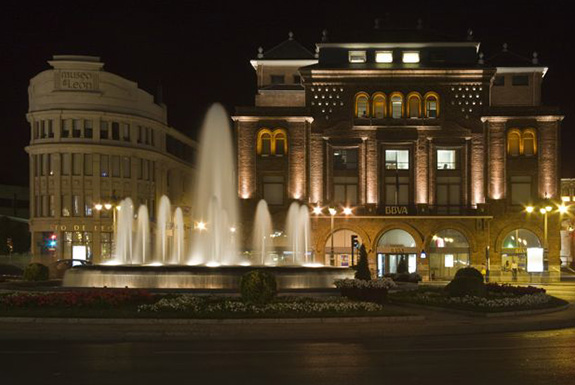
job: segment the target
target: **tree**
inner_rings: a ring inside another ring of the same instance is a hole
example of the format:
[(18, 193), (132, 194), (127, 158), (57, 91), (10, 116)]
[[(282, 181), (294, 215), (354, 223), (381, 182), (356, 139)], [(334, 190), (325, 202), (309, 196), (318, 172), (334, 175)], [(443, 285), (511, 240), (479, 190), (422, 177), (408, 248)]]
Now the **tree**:
[(364, 245), (362, 244), (359, 251), (359, 258), (358, 263), (356, 269), (355, 278), (362, 280), (371, 280), (371, 273), (369, 269), (368, 259), (367, 252)]
[(405, 256), (401, 256), (397, 268), (397, 273), (400, 274), (405, 274), (409, 272), (408, 264), (407, 260)]

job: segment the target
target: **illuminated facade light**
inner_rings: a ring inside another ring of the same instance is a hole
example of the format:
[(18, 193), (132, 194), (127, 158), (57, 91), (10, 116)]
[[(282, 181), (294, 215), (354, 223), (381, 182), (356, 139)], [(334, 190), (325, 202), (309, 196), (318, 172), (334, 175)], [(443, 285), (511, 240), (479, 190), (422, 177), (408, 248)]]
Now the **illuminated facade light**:
[(540, 210), (539, 210), (541, 214), (545, 214), (547, 212), (545, 208), (540, 208)]
[(366, 61), (366, 51), (350, 51), (349, 54), (349, 62), (352, 63), (365, 63)]
[(558, 209), (559, 211), (559, 213), (564, 214), (568, 212), (568, 207), (563, 204), (561, 205), (560, 205)]
[(549, 205), (545, 207), (545, 209), (548, 213), (549, 212), (552, 210), (552, 206), (549, 206)]
[(235, 227), (231, 227), (230, 230), (231, 233), (235, 233), (236, 232), (236, 228)]
[(571, 201), (571, 197), (569, 196), (562, 196), (562, 198), (561, 198), (563, 202), (569, 202)]
[(332, 208), (329, 208), (328, 210), (330, 214), (331, 215), (333, 216), (337, 214), (337, 213), (336, 209)]
[(345, 207), (343, 210), (343, 214), (346, 215), (351, 215), (352, 213), (352, 209), (348, 207)]
[(106, 203), (105, 205), (104, 203), (104, 207), (106, 210), (110, 210), (112, 208), (112, 204), (110, 203)]
[(313, 214), (318, 215), (322, 214), (322, 208), (319, 206), (315, 206), (313, 209)]
[(201, 221), (196, 223), (196, 229), (197, 229), (201, 231), (206, 230), (206, 224), (203, 222)]
[(392, 51), (377, 51), (376, 54), (376, 62), (379, 63), (392, 63), (393, 61), (393, 55)]
[(101, 204), (97, 204), (93, 207), (98, 211), (101, 211), (103, 209), (103, 205)]
[(527, 206), (526, 208), (526, 212), (531, 213), (534, 211), (534, 207), (532, 206)]
[(420, 59), (419, 52), (415, 51), (405, 51), (407, 52), (403, 52), (403, 54), (402, 59), (403, 63), (419, 63)]

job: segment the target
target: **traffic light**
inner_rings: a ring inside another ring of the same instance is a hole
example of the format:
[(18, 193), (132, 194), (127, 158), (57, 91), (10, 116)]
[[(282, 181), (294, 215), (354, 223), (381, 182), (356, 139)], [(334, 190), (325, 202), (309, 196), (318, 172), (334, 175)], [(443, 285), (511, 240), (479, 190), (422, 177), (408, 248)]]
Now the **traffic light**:
[(359, 245), (358, 236), (354, 234), (355, 235), (351, 235), (351, 241), (352, 249), (358, 249), (359, 247)]
[(46, 239), (46, 248), (50, 251), (55, 251), (57, 247), (57, 235), (53, 233)]

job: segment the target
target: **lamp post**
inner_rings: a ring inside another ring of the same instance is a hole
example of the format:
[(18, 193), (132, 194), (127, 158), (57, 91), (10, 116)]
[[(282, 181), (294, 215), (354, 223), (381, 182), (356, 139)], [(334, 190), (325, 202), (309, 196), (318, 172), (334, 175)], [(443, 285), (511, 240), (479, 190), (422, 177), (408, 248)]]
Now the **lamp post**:
[(335, 265), (334, 254), (334, 218), (338, 211), (334, 208), (330, 208), (328, 209), (331, 219), (331, 224), (330, 228), (331, 240), (330, 261), (334, 263)]

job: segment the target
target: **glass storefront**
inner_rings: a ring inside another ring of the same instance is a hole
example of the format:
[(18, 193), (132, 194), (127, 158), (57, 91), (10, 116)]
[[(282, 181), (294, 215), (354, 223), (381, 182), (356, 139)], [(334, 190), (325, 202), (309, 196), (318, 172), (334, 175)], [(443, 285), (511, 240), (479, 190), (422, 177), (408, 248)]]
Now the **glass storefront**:
[(448, 280), (452, 279), (457, 271), (461, 268), (469, 266), (470, 259), (469, 246), (467, 239), (463, 234), (456, 230), (450, 229), (444, 229), (433, 236), (429, 248), (430, 279), (433, 280), (435, 279)]
[(502, 272), (510, 273), (513, 275), (527, 272), (528, 256), (528, 249), (533, 248), (541, 248), (542, 246), (538, 237), (531, 231), (524, 229), (516, 229), (507, 234), (502, 243), (501, 264), (501, 268)]
[(84, 232), (77, 231), (73, 232), (63, 232), (62, 259), (73, 259), (92, 260), (92, 232)]
[(352, 236), (355, 236), (359, 245), (361, 245), (362, 241), (360, 237), (355, 232), (348, 230), (340, 230), (333, 233), (333, 240), (331, 235), (327, 240), (325, 248), (325, 262), (327, 265), (341, 267), (350, 267), (358, 262), (359, 250), (355, 249), (354, 248), (352, 256)]
[(412, 273), (417, 271), (417, 256), (418, 252), (416, 243), (413, 237), (407, 231), (399, 229), (392, 229), (383, 234), (378, 243), (377, 252), (377, 273), (378, 277), (382, 277), (387, 274), (397, 274), (399, 266), (401, 262), (407, 265), (408, 272)]

